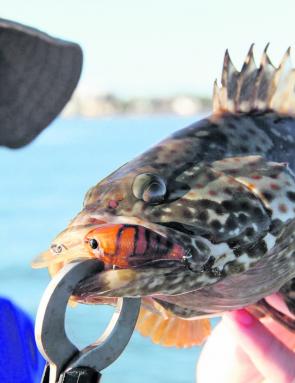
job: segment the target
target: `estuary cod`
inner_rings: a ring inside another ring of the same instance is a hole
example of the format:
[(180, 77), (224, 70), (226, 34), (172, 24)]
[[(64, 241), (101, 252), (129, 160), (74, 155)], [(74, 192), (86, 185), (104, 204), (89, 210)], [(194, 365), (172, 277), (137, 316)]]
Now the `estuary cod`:
[(155, 343), (183, 347), (201, 343), (210, 333), (209, 317), (226, 311), (248, 306), (257, 307), (294, 330), (294, 322), (267, 304), (263, 298), (278, 291), (291, 311), (295, 314), (295, 179), (294, 175), (295, 167), (295, 99), (294, 94), (295, 72), (291, 67), (289, 49), (277, 69), (272, 65), (265, 49), (260, 66), (256, 68), (251, 47), (241, 71), (236, 71), (226, 51), (220, 87), (215, 82), (212, 115), (178, 132), (120, 168), (88, 191), (83, 209), (54, 241), (50, 250), (40, 255), (33, 263), (33, 267), (48, 267), (53, 276), (65, 263), (78, 259), (97, 258), (102, 262), (104, 270), (80, 283), (75, 292), (74, 300), (91, 304), (114, 303), (117, 297), (142, 297), (142, 306), (137, 326), (142, 335), (149, 335)]

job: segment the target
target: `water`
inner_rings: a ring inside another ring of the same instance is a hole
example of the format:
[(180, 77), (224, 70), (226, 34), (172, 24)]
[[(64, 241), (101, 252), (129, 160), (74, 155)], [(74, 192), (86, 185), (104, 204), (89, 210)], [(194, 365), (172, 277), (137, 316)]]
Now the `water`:
[[(3, 179), (0, 191), (0, 242), (2, 246), (0, 280), (0, 294), (9, 297), (24, 308), (34, 317), (41, 296), (49, 280), (46, 270), (31, 270), (30, 265), (31, 259), (40, 252), (47, 248), (52, 238), (67, 225), (68, 221), (80, 210), (85, 192), (98, 181), (118, 167), (174, 131), (196, 120), (196, 118), (179, 118), (166, 116), (153, 118), (114, 118), (95, 120), (76, 119), (72, 120), (57, 120), (30, 145), (20, 150), (0, 149), (0, 173)], [(186, 383), (194, 381), (195, 365), (200, 351), (198, 347), (182, 350), (165, 348), (152, 344), (150, 340), (135, 333), (126, 350), (120, 358), (103, 373), (104, 381), (110, 383), (121, 382), (125, 383), (168, 382)], [(67, 330), (73, 341), (79, 346), (86, 345), (97, 337), (107, 323), (112, 313), (112, 308), (79, 306), (75, 309), (69, 309), (67, 316)]]

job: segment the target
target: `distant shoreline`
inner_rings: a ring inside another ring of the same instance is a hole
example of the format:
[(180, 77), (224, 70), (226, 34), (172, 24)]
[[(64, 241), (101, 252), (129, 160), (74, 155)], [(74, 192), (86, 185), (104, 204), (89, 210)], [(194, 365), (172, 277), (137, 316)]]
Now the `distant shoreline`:
[(123, 99), (111, 94), (101, 95), (88, 95), (84, 96), (77, 94), (75, 94), (62, 112), (62, 116), (66, 118), (83, 117), (93, 118), (100, 117), (105, 117), (117, 115), (120, 116), (139, 116), (162, 115), (169, 114), (179, 116), (188, 116), (203, 113), (211, 109), (211, 99), (203, 97), (191, 95), (179, 95), (168, 98), (141, 98)]

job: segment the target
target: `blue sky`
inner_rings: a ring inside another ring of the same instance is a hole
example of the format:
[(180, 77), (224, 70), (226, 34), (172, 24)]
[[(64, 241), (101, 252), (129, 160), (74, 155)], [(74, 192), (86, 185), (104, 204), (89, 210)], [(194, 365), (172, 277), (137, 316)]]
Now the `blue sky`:
[(212, 91), (212, 84), (215, 78), (219, 78), (225, 49), (229, 47), (233, 61), (239, 68), (251, 43), (256, 42), (256, 56), (258, 60), (265, 44), (271, 42), (269, 53), (276, 65), (289, 44), (295, 48), (295, 0), (247, 0), (202, 0), (61, 0), (0, 0), (1, 17), (15, 20), (41, 29), (53, 35), (79, 42), (83, 47), (85, 59), (80, 88), (82, 92), (114, 92), (124, 97), (141, 96), (167, 96), (182, 93), (191, 93), (210, 96)]

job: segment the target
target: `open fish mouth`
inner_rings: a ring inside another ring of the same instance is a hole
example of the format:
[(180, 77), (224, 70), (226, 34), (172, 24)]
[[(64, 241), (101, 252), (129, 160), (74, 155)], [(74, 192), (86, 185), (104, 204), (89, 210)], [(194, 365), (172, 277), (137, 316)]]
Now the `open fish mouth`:
[[(175, 239), (176, 232), (168, 228), (166, 234), (144, 226), (135, 224), (111, 224), (102, 225), (89, 231), (84, 239), (85, 246), (92, 258), (96, 258), (103, 266), (103, 271), (82, 281), (76, 288), (73, 294), (76, 300), (86, 303), (94, 303), (102, 297), (142, 297), (161, 294), (180, 294), (200, 288), (208, 284), (216, 282), (220, 277), (207, 273), (206, 268), (192, 271), (189, 266), (191, 254), (185, 243)], [(200, 266), (206, 257), (199, 253)]]
[(91, 258), (96, 258), (103, 266), (103, 271), (82, 281), (76, 288), (74, 294), (78, 300), (90, 303), (95, 302), (96, 298), (103, 296), (117, 297), (126, 296), (147, 296), (152, 294), (173, 292), (174, 286), (180, 287), (182, 278), (192, 277), (192, 273), (186, 266), (186, 251), (180, 242), (176, 242), (169, 232), (166, 236), (144, 226), (132, 224), (106, 224), (89, 231), (83, 240)]
[[(186, 251), (180, 242), (175, 240), (171, 232), (164, 233), (156, 228), (148, 228), (141, 224), (121, 223), (105, 223), (100, 225), (76, 227), (62, 233), (48, 251), (41, 254), (36, 258), (33, 264), (35, 268), (48, 267), (49, 272), (53, 277), (65, 264), (75, 261), (90, 259), (96, 259), (101, 263), (103, 271), (81, 283), (77, 288), (75, 293), (77, 300), (87, 302), (97, 301), (99, 296), (109, 297), (132, 296), (144, 296), (154, 292), (166, 290), (166, 277), (175, 280), (178, 272), (185, 269)], [(168, 276), (172, 273), (174, 277)]]

